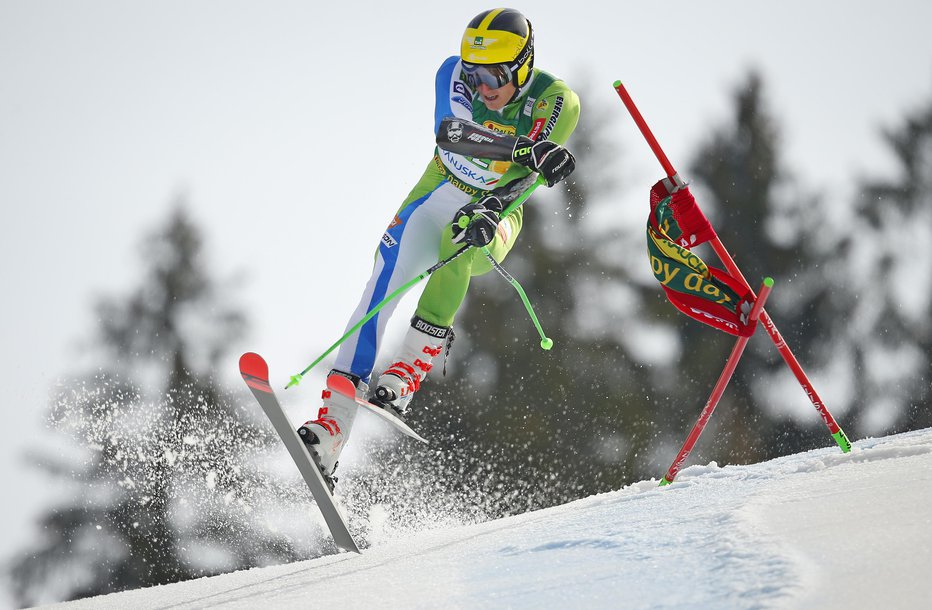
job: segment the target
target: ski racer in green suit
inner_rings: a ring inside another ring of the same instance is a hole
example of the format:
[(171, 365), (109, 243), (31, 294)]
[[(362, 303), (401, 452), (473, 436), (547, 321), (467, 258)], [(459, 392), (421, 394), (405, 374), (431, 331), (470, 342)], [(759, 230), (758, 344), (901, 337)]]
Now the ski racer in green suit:
[[(579, 99), (566, 83), (534, 66), (534, 39), (530, 22), (517, 10), (500, 8), (482, 12), (469, 23), (461, 41), (461, 53), (444, 61), (436, 75), (435, 129), (438, 145), (423, 175), (395, 214), (381, 240), (372, 273), (360, 301), (346, 328), (350, 329), (389, 294), (415, 276), (465, 246), (487, 246), (496, 261), (502, 262), (522, 229), (523, 213), (520, 207), (503, 219), (498, 216), (504, 207), (501, 200), (515, 182), (536, 171), (551, 186), (566, 178), (575, 168), (575, 157), (563, 146), (575, 128), (579, 113)], [(471, 277), (488, 272), (492, 266), (479, 247), (474, 248), (432, 274), (422, 294), (403, 344), (382, 374), (370, 399), (367, 390), (385, 327), (397, 300), (388, 303), (340, 347), (331, 375), (347, 376), (357, 387), (357, 395), (401, 415), (451, 335), (455, 314), (465, 298)], [(353, 423), (356, 411), (334, 403), (326, 389), (317, 419), (307, 422), (298, 431), (318, 460), (324, 475), (331, 478)], [(502, 155), (502, 147), (484, 149), (480, 144), (466, 146), (470, 154), (462, 154), (461, 128), (475, 123), (502, 135), (508, 149)], [(464, 230), (458, 222), (463, 215), (472, 219)]]

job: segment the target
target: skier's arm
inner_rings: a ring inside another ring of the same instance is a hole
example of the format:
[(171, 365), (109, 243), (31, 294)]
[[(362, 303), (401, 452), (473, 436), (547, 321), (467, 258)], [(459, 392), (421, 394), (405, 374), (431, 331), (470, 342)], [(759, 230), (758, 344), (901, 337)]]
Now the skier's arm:
[(509, 167), (501, 181), (508, 181), (527, 175), (527, 169), (540, 173), (551, 187), (571, 174), (576, 165), (576, 160), (570, 152), (558, 144), (549, 140), (541, 140), (537, 142), (526, 136), (511, 136), (497, 132), (467, 120), (447, 117), (440, 122), (440, 130), (437, 134), (437, 146), (445, 150), (462, 155), (495, 161), (512, 161), (516, 165)]
[(462, 72), (459, 57), (452, 56), (443, 62), (436, 75), (435, 82), (435, 89), (436, 95), (435, 99), (434, 128), (435, 133), (439, 133), (441, 121), (447, 117), (454, 117), (467, 120), (472, 118), (472, 101), (473, 92), (461, 78)]
[(561, 81), (555, 81), (543, 94), (532, 107), (532, 126), (527, 136), (519, 136), (512, 160), (516, 162), (505, 174), (499, 183), (506, 184), (524, 176), (529, 168), (542, 174), (551, 186), (564, 179), (571, 174), (575, 167), (575, 159), (571, 153), (563, 147), (574, 130), (578, 122), (580, 107), (578, 96)]
[(548, 140), (564, 146), (577, 125), (580, 111), (580, 103), (577, 95), (559, 80), (547, 89), (541, 97), (534, 105), (532, 112), (533, 125), (527, 136), (535, 141)]
[(519, 165), (519, 171), (514, 171), (514, 167), (510, 168), (503, 179), (511, 179), (528, 174), (526, 168), (542, 174), (550, 187), (567, 177), (575, 167), (575, 157), (562, 146), (550, 140), (535, 141), (527, 136), (512, 136), (499, 133), (467, 120), (447, 117), (442, 120), (437, 137), (437, 143), (440, 148), (454, 153), (496, 161), (511, 161)]
[(527, 136), (512, 136), (496, 132), (466, 119), (451, 117), (442, 118), (437, 133), (437, 143), (440, 148), (452, 152), (473, 157), (501, 161), (514, 161), (517, 165), (508, 170), (501, 181), (506, 183), (527, 174), (526, 168), (542, 174), (550, 187), (566, 178), (575, 169), (575, 158), (563, 145), (577, 125), (579, 113), (579, 102), (576, 94), (564, 86), (550, 95), (543, 97), (534, 104), (532, 129)]
[(440, 122), (435, 143), (442, 149), (454, 153), (472, 157), (497, 161), (513, 161), (512, 156), (517, 141), (516, 137), (491, 130), (470, 120), (453, 117), (445, 117)]

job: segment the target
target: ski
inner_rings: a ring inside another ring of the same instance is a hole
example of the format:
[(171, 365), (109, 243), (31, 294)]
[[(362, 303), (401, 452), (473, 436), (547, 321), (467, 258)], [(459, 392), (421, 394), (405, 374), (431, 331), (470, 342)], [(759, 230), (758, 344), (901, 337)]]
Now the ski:
[(331, 375), (326, 382), (331, 393), (332, 400), (348, 405), (355, 405), (377, 416), (407, 436), (426, 444), (428, 441), (422, 437), (410, 427), (400, 418), (387, 409), (375, 405), (357, 397), (355, 387), (349, 379), (336, 375)]
[(269, 383), (269, 369), (264, 359), (257, 354), (249, 352), (242, 355), (239, 362), (241, 375), (257, 400), (287, 449), (312, 494), (336, 544), (339, 548), (357, 553), (361, 552), (349, 531), (346, 521), (340, 510), (335, 504), (334, 499), (322, 474), (279, 403)]

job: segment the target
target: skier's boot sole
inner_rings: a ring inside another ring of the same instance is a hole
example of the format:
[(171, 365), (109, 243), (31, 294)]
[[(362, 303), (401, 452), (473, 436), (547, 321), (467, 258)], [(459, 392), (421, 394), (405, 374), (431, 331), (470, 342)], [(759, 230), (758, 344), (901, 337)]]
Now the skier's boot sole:
[[(306, 446), (313, 461), (319, 470), (330, 491), (331, 495), (334, 493), (335, 486), (338, 481), (337, 477), (326, 474), (319, 455), (314, 445), (319, 445), (319, 440), (315, 433), (307, 428), (302, 426), (298, 431), (299, 436)], [(335, 470), (338, 463), (333, 465)]]
[(385, 402), (381, 400), (376, 396), (373, 396), (369, 401), (369, 403), (380, 408), (389, 413), (394, 417), (403, 422), (407, 423), (403, 416), (404, 412), (389, 402)]

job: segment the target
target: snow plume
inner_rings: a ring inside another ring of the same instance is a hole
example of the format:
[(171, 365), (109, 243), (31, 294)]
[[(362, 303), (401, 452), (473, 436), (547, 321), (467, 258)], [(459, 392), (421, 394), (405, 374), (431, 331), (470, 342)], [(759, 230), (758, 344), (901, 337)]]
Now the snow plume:
[(469, 457), (465, 452), (455, 453), (418, 445), (406, 438), (381, 436), (363, 439), (362, 451), (369, 457), (364, 464), (349, 469), (338, 485), (337, 492), (349, 512), (351, 530), (364, 547), (376, 546), (390, 541), (407, 537), (417, 532), (478, 523), (488, 520), (495, 512), (495, 505), (505, 491), (501, 485), (490, 494), (481, 493), (482, 487), (495, 476), (491, 468), (484, 468), (478, 459)]
[(674, 484), (660, 489), (653, 479), (563, 505), (475, 525), (442, 528), (376, 544), (359, 555), (350, 553), (81, 601), (62, 607), (68, 610), (184, 607), (237, 609), (306, 607), (311, 599), (316, 607), (367, 608), (725, 608), (744, 609), (773, 608), (919, 608), (928, 605), (927, 567), (932, 556), (932, 531), (927, 525), (932, 484), (932, 429), (889, 437), (857, 441), (848, 455), (831, 446), (746, 466), (695, 465), (682, 470)]
[[(57, 455), (44, 460), (71, 501), (53, 508), (42, 522), (48, 536), (39, 549), (20, 560), (18, 567), (19, 599), (34, 604), (174, 582), (243, 569), (315, 558), (339, 553), (307, 489), (273, 431), (247, 393), (227, 394), (200, 378), (173, 379), (163, 391), (148, 390), (116, 373), (102, 373), (62, 386), (49, 416)], [(502, 471), (500, 449), (490, 449), (461, 432), (448, 443), (421, 444), (377, 427), (361, 418), (340, 469), (337, 496), (349, 517), (351, 531), (364, 548), (375, 548), (423, 532), (480, 523), (545, 503), (539, 483), (544, 480), (531, 463), (518, 474)], [(58, 579), (55, 590), (47, 586), (54, 576)]]
[[(23, 590), (20, 598), (35, 603), (82, 596), (100, 589), (100, 582), (111, 583), (104, 591), (152, 585), (321, 555), (322, 529), (302, 527), (287, 532), (279, 515), (292, 515), (285, 521), (305, 525), (308, 499), (300, 494), (301, 488), (270, 469), (270, 447), (278, 448), (277, 438), (258, 421), (252, 404), (189, 380), (160, 395), (149, 396), (119, 377), (101, 374), (62, 388), (49, 415), (58, 456), (42, 458), (46, 469), (56, 475), (70, 502), (54, 507), (42, 521), (47, 536), (42, 549), (23, 558), (16, 568)], [(44, 587), (51, 572), (68, 575), (58, 580), (61, 590), (53, 592)]]
[(390, 430), (364, 413), (357, 418), (349, 445), (341, 457), (336, 494), (348, 517), (351, 531), (363, 548), (375, 547), (422, 532), (479, 523), (555, 503), (547, 484), (553, 481), (553, 475), (531, 459), (523, 461), (519, 468), (512, 468), (504, 453), (514, 449), (483, 442), (481, 430), (465, 429), (448, 420), (458, 416), (438, 401), (424, 400), (411, 415), (410, 423), (425, 433), (431, 442), (424, 445)]

